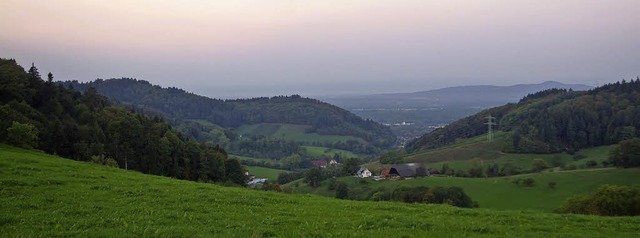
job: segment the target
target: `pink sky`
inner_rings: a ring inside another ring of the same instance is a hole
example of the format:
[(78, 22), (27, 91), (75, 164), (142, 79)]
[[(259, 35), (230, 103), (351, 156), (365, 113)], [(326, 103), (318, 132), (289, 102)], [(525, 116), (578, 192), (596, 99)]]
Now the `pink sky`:
[(193, 0), (189, 1), (136, 1), (124, 0), (96, 1), (74, 0), (2, 0), (0, 7), (0, 57), (15, 58), (24, 65), (34, 62), (43, 71), (52, 71), (58, 80), (92, 80), (96, 78), (133, 77), (165, 86), (176, 86), (213, 97), (240, 97), (300, 93), (304, 95), (414, 91), (467, 84), (493, 84), (504, 85), (555, 80), (570, 83), (598, 84), (640, 75), (640, 21), (636, 11), (640, 8), (640, 1), (634, 0), (493, 1), (483, 0), (428, 1), (424, 0), (396, 1), (286, 1), (282, 0), (234, 1)]

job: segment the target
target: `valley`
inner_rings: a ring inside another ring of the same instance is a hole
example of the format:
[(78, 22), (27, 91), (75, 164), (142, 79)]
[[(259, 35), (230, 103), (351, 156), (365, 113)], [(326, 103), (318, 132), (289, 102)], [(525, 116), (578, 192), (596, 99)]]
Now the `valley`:
[(390, 126), (393, 131), (399, 138), (400, 142), (404, 143), (457, 120), (477, 113), (485, 109), (503, 105), (507, 103), (515, 103), (527, 95), (552, 88), (561, 89), (571, 89), (575, 91), (585, 91), (594, 87), (581, 84), (565, 84), (553, 81), (548, 81), (537, 84), (522, 84), (507, 86), (479, 85), (450, 87), (432, 90), (407, 93), (393, 93), (350, 96), (331, 96), (319, 97), (319, 99), (336, 105), (346, 109), (361, 117), (370, 119)]
[[(581, 227), (593, 223), (609, 234), (627, 236), (638, 223), (635, 217), (608, 218), (602, 216), (635, 215), (639, 212), (628, 206), (640, 196), (637, 187), (640, 174), (637, 153), (640, 146), (636, 121), (639, 80), (610, 84), (584, 92), (560, 89), (550, 89), (527, 95), (518, 102), (490, 108), (437, 128), (400, 147), (393, 146), (395, 139), (389, 127), (320, 101), (295, 95), (232, 100), (218, 100), (195, 95), (176, 88), (165, 88), (135, 79), (98, 80), (88, 83), (43, 81), (35, 65), (26, 71), (13, 60), (0, 60), (0, 80), (4, 80), (0, 109), (0, 141), (11, 145), (0, 144), (0, 198), (6, 211), (13, 215), (1, 221), (0, 229), (8, 234), (33, 235), (120, 236), (125, 232), (141, 236), (171, 236), (179, 234), (229, 236), (339, 236), (361, 232), (393, 231), (402, 234), (447, 232), (453, 236), (567, 235), (588, 236), (601, 234)], [(521, 230), (504, 230), (513, 224), (501, 223), (502, 219), (523, 219), (540, 225), (519, 222)], [(485, 120), (489, 115), (496, 118), (496, 127), (488, 138)], [(604, 204), (596, 196), (619, 200)], [(617, 205), (623, 212), (603, 213)], [(111, 98), (104, 96), (91, 84), (101, 87)], [(580, 213), (600, 216), (587, 216), (555, 213)], [(562, 220), (562, 227), (553, 226), (558, 219)], [(576, 202), (596, 204), (569, 206)], [(413, 126), (405, 121), (396, 126)], [(204, 224), (215, 228), (199, 228)], [(77, 161), (60, 158), (57, 154)]]
[(401, 1), (167, 1), (0, 0), (0, 237), (8, 237), (380, 237), (640, 237), (640, 43), (639, 0)]

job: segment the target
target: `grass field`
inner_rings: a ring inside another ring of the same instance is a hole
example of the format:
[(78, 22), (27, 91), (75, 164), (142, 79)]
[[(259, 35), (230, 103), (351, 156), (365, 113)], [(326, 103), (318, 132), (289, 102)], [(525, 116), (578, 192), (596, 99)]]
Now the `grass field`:
[(332, 157), (337, 154), (344, 158), (358, 157), (358, 155), (357, 155), (352, 152), (344, 150), (328, 148), (324, 147), (308, 146), (303, 146), (306, 150), (308, 156), (315, 157), (327, 156)]
[(505, 153), (501, 151), (506, 134), (499, 131), (492, 142), (488, 142), (485, 135), (459, 141), (451, 145), (440, 148), (420, 151), (409, 155), (405, 158), (410, 162), (420, 162), (425, 163), (428, 167), (440, 169), (443, 164), (448, 164), (450, 168), (457, 170), (468, 170), (471, 166), (471, 160), (477, 158), (482, 160), (485, 166), (497, 162), (501, 168), (507, 162), (526, 170), (530, 169), (534, 159), (542, 159), (546, 161), (548, 165), (552, 165), (552, 162), (557, 156), (564, 165), (574, 165), (579, 169), (586, 168), (586, 162), (592, 160), (600, 164), (608, 158), (609, 151), (617, 145), (600, 146), (581, 150), (575, 153), (585, 158), (575, 161), (572, 156), (566, 153), (542, 154), (525, 154)]
[(269, 182), (275, 183), (277, 180), (278, 175), (281, 173), (286, 173), (291, 171), (289, 171), (276, 169), (261, 167), (255, 166), (245, 166), (248, 170), (250, 174), (254, 175), (258, 178), (267, 178)]
[(480, 136), (468, 139), (462, 140), (456, 143), (439, 148), (420, 151), (407, 156), (407, 160), (412, 162), (433, 163), (457, 161), (466, 161), (475, 158), (480, 158), (486, 160), (494, 160), (504, 155), (501, 151), (503, 147), (503, 133), (497, 133), (496, 137), (493, 141), (489, 142), (486, 140), (486, 136)]
[[(435, 187), (440, 186), (444, 187), (455, 186), (461, 187), (473, 200), (478, 202), (481, 208), (487, 208), (501, 210), (535, 210), (549, 212), (558, 207), (568, 198), (574, 195), (591, 192), (603, 184), (624, 185), (640, 185), (640, 169), (618, 169), (609, 168), (605, 169), (579, 170), (568, 171), (550, 172), (505, 177), (485, 178), (434, 177), (391, 181), (387, 180), (377, 181), (370, 179), (365, 180), (351, 177), (340, 178), (339, 180), (347, 183), (353, 196), (363, 199), (373, 190), (383, 186), (390, 190), (402, 186), (412, 187), (419, 186)], [(304, 185), (300, 185), (295, 192), (306, 193), (314, 193), (325, 196), (331, 197), (335, 196), (335, 191), (329, 191), (326, 181), (320, 188), (313, 190)], [(524, 187), (513, 184), (515, 179), (533, 178), (537, 184), (533, 187)], [(551, 189), (548, 185), (552, 181), (557, 183), (556, 187)]]
[(531, 211), (495, 211), (483, 209), (461, 209), (443, 205), (408, 204), (384, 202), (365, 202), (337, 200), (313, 195), (286, 194), (240, 188), (232, 188), (149, 175), (82, 162), (77, 162), (39, 153), (0, 145), (0, 231), (2, 236), (11, 237), (33, 236), (124, 237), (158, 236), (167, 237), (372, 237), (387, 234), (403, 237), (543, 237), (639, 237), (640, 217), (605, 217), (549, 214)]
[(317, 142), (321, 143), (332, 142), (345, 142), (349, 140), (357, 140), (362, 141), (362, 139), (350, 136), (328, 135), (320, 135), (316, 133), (306, 133), (305, 130), (311, 127), (307, 125), (284, 124), (278, 123), (260, 123), (262, 124), (246, 125), (241, 127), (237, 130), (242, 134), (270, 136), (305, 143), (312, 143)]

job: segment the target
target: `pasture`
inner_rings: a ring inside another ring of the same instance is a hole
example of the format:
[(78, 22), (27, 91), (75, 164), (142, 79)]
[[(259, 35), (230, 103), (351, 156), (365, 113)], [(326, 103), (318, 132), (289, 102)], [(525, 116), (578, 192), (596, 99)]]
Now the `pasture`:
[(444, 205), (410, 204), (387, 202), (365, 202), (340, 200), (313, 195), (288, 194), (220, 186), (149, 175), (83, 162), (73, 161), (37, 152), (0, 145), (0, 232), (5, 237), (62, 236), (101, 237), (132, 237), (151, 236), (174, 237), (365, 237), (379, 236), (383, 233), (406, 237), (424, 236), (455, 237), (629, 237), (639, 236), (640, 217), (602, 217), (578, 215), (561, 215), (530, 211), (499, 211), (483, 209), (462, 209)]

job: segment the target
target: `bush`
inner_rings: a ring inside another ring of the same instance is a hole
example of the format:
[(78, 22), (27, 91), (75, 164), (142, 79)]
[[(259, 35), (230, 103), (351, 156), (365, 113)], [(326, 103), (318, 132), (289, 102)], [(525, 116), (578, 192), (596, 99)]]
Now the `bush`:
[(262, 190), (268, 191), (272, 191), (281, 192), (283, 191), (280, 185), (278, 184), (268, 183), (266, 183), (262, 185)]
[(280, 184), (286, 184), (288, 183), (304, 177), (305, 174), (303, 173), (298, 172), (294, 173), (290, 172), (283, 172), (278, 175), (277, 182)]
[(335, 178), (331, 178), (328, 183), (328, 190), (335, 190), (337, 185), (337, 180)]
[(560, 167), (564, 166), (564, 162), (563, 162), (561, 157), (557, 155), (556, 155), (552, 157), (551, 162), (551, 166), (556, 167)]
[(548, 182), (548, 187), (552, 189), (556, 189), (555, 188), (557, 184), (555, 181), (552, 181)]
[(520, 184), (522, 180), (521, 178), (517, 178), (512, 181), (512, 183), (514, 183), (516, 185), (520, 185)]
[(37, 128), (33, 125), (28, 123), (21, 123), (13, 120), (11, 127), (7, 128), (7, 143), (16, 146), (23, 148), (30, 149), (36, 148), (38, 144), (38, 132)]
[(348, 188), (347, 184), (343, 183), (338, 183), (336, 187), (336, 195), (335, 197), (339, 199), (347, 199), (348, 197)]
[(531, 169), (532, 167), (532, 171), (537, 172), (541, 172), (541, 171), (550, 167), (546, 162), (545, 160), (541, 159), (534, 159), (532, 162)]
[(640, 167), (640, 138), (633, 138), (635, 139), (625, 140), (620, 142), (618, 146), (611, 150), (609, 157), (609, 161), (615, 166), (622, 167)]
[(104, 165), (112, 167), (119, 167), (117, 163), (117, 161), (110, 157), (106, 157), (103, 155), (93, 155), (95, 156), (91, 156), (90, 162), (102, 165)]
[(421, 203), (444, 204), (448, 204), (453, 206), (469, 208), (477, 207), (477, 204), (459, 187), (440, 187), (430, 188), (422, 186), (417, 187), (399, 187), (388, 192), (385, 188), (379, 188), (370, 192), (368, 200), (376, 201), (396, 201), (408, 203)]
[(610, 216), (635, 216), (640, 215), (640, 187), (635, 187), (611, 185), (603, 185), (594, 192), (595, 193), (575, 196), (568, 199), (562, 207), (556, 209), (556, 212), (563, 213), (571, 213)]
[(597, 162), (593, 160), (590, 160), (586, 162), (586, 166), (590, 168), (597, 167), (598, 163)]
[(532, 178), (527, 178), (523, 180), (522, 181), (522, 185), (526, 187), (531, 187), (535, 186), (535, 180)]
[(305, 176), (304, 181), (310, 186), (316, 188), (314, 187), (318, 187), (323, 179), (322, 173), (319, 168), (314, 167), (314, 168), (309, 169), (305, 174)]
[(571, 157), (576, 161), (581, 160), (585, 158), (586, 158), (586, 156), (581, 154), (575, 154)]

